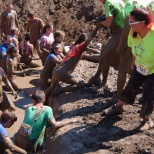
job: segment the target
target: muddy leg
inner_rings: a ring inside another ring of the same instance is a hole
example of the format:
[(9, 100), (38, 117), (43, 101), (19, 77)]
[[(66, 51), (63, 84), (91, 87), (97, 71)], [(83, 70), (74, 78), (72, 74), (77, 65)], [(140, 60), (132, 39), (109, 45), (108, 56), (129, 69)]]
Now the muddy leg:
[(9, 77), (8, 75), (8, 78), (11, 84), (16, 91), (18, 91), (22, 89), (18, 86), (14, 77)]
[(51, 83), (50, 87), (47, 88), (45, 92), (46, 98), (46, 103), (44, 103), (48, 105), (48, 101), (47, 103), (49, 97), (52, 96), (53, 93), (57, 86), (59, 82), (60, 81), (56, 80), (53, 79)]
[(15, 104), (14, 106), (13, 102), (11, 102), (8, 98), (6, 93), (5, 92), (4, 90), (3, 93), (3, 100), (0, 104), (0, 110), (3, 111), (6, 109), (10, 108), (14, 110), (15, 110)]
[(120, 69), (118, 73), (117, 86), (117, 92), (114, 99), (117, 100), (119, 99), (122, 91), (124, 87), (126, 80), (126, 72), (125, 72), (121, 70)]
[(90, 54), (83, 54), (82, 57), (82, 59), (93, 62), (97, 62), (98, 63), (99, 62), (100, 54), (88, 55)]
[(33, 68), (41, 67), (41, 66), (37, 61), (36, 63), (33, 59), (30, 63), (30, 66)]

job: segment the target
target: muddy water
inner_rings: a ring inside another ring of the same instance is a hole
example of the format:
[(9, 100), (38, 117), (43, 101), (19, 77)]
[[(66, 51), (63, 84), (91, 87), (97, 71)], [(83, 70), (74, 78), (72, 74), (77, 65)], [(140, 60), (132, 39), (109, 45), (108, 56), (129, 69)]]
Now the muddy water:
[(28, 75), (31, 74), (28, 72), (26, 77), (17, 77), (17, 82), (20, 86), (22, 90), (20, 92), (18, 95), (18, 97), (16, 101), (13, 96), (9, 91), (8, 94), (9, 98), (13, 101), (16, 107), (16, 111), (15, 112), (18, 118), (17, 122), (15, 123), (14, 124), (11, 128), (8, 129), (9, 135), (12, 139), (14, 139), (14, 135), (18, 130), (19, 129), (21, 124), (23, 121), (24, 116), (24, 112), (26, 108), (27, 105), (31, 105), (32, 101), (30, 96), (31, 96), (32, 93), (36, 90), (40, 88), (39, 74)]

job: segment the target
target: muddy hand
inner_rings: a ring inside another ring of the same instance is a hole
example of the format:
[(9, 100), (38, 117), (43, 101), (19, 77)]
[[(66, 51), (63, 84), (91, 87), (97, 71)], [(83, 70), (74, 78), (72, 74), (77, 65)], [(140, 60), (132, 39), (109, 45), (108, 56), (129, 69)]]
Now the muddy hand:
[(15, 99), (17, 99), (18, 95), (14, 90), (13, 94)]

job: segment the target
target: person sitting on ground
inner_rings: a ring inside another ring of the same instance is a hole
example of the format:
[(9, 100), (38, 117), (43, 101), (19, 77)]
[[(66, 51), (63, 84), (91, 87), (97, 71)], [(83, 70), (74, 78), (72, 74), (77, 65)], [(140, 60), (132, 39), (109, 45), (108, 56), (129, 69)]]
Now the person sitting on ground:
[(6, 128), (10, 128), (14, 123), (15, 122), (17, 121), (17, 118), (14, 111), (10, 109), (6, 109), (8, 110), (4, 110), (1, 115), (0, 122), (0, 154), (4, 154), (6, 150), (9, 150), (9, 153), (13, 152), (14, 154), (14, 152), (20, 154), (26, 154), (28, 153), (24, 150), (20, 148), (15, 145), (14, 144), (9, 137), (8, 133), (6, 129)]
[(51, 46), (54, 41), (53, 30), (53, 25), (49, 24), (47, 24), (44, 26), (43, 33), (43, 34), (40, 40), (40, 44), (41, 56), (42, 65), (44, 66), (45, 61), (47, 57), (49, 54)]
[(45, 93), (41, 90), (36, 90), (32, 95), (32, 101), (33, 105), (28, 107), (25, 111), (25, 114), (23, 122), (20, 128), (15, 137), (15, 141), (16, 145), (24, 149), (29, 152), (30, 151), (36, 152), (37, 151), (42, 149), (42, 147), (44, 140), (44, 136), (46, 128), (48, 125), (49, 124), (54, 128), (59, 128), (71, 123), (77, 122), (80, 120), (76, 118), (72, 118), (68, 120), (60, 121), (56, 121), (53, 115), (52, 108), (44, 105), (45, 99)]
[(153, 90), (154, 88), (154, 45), (152, 42), (154, 39), (154, 26), (152, 21), (152, 17), (148, 11), (143, 9), (135, 9), (130, 13), (129, 22), (131, 29), (128, 38), (128, 46), (132, 48), (133, 58), (132, 66), (133, 70), (132, 74), (128, 82), (126, 87), (124, 89), (117, 104), (103, 111), (103, 114), (108, 115), (115, 114), (123, 111), (123, 107), (126, 103), (133, 104), (139, 88), (144, 82), (143, 95), (143, 102), (140, 114), (141, 118), (143, 118), (144, 122), (144, 124), (140, 129), (141, 131), (146, 130), (147, 130), (154, 127), (154, 123), (152, 121), (151, 117), (153, 110), (154, 104), (153, 106), (154, 98)]
[[(46, 91), (46, 95), (47, 101), (50, 95), (52, 96), (53, 92), (57, 86), (60, 80), (61, 81), (69, 84), (83, 86), (83, 82), (70, 75), (74, 70), (79, 62), (81, 58), (82, 54), (85, 50), (90, 42), (94, 37), (96, 35), (97, 31), (99, 28), (99, 26), (96, 26), (96, 27), (93, 31), (88, 39), (87, 38), (86, 34), (84, 33), (81, 34), (75, 43), (75, 45), (68, 53), (65, 57), (60, 65), (53, 70), (52, 78), (52, 82), (50, 86)], [(49, 105), (49, 102), (48, 103)]]
[(57, 44), (56, 46), (52, 46), (51, 51), (47, 58), (46, 59), (43, 70), (40, 76), (41, 84), (42, 91), (43, 89), (44, 91), (50, 86), (51, 82), (53, 69), (57, 66), (55, 65), (58, 64), (62, 62), (62, 58), (60, 56), (60, 52), (62, 52), (62, 49), (60, 45), (58, 46)]
[(15, 110), (15, 105), (9, 100), (5, 91), (3, 91), (2, 85), (2, 81), (4, 82), (7, 87), (12, 93), (14, 95), (15, 99), (17, 98), (17, 94), (14, 90), (12, 86), (7, 78), (6, 74), (2, 68), (0, 66), (0, 110), (3, 111), (6, 109), (10, 108), (14, 110)]
[(15, 46), (15, 45), (12, 41), (12, 37), (10, 35), (6, 35), (5, 37), (4, 35), (4, 44), (3, 42), (0, 46), (0, 68), (1, 66), (4, 70), (5, 72), (6, 70), (6, 63), (7, 49), (11, 46)]
[(32, 44), (30, 44), (29, 39), (30, 41), (30, 36), (27, 32), (25, 35), (24, 33), (24, 41), (21, 42), (19, 46), (19, 50), (21, 55), (21, 60), (20, 62), (25, 64), (27, 66), (25, 67), (30, 67), (34, 68), (41, 67), (41, 65), (37, 62), (33, 60), (32, 59), (32, 55), (34, 48)]
[(6, 61), (7, 75), (7, 76), (13, 87), (16, 91), (20, 91), (21, 89), (16, 82), (15, 77), (16, 79), (16, 75), (24, 74), (26, 72), (26, 68), (25, 70), (19, 70), (21, 71), (17, 70), (17, 69), (20, 64), (19, 53), (19, 49), (16, 47), (10, 47), (9, 49), (8, 47), (7, 55), (8, 53)]

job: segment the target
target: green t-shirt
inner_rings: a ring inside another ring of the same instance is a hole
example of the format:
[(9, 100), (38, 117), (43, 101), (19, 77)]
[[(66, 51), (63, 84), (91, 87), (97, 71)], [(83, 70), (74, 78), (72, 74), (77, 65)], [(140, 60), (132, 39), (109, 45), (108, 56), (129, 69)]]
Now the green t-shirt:
[(122, 0), (106, 0), (105, 5), (105, 11), (106, 17), (112, 16), (115, 23), (122, 28), (124, 27), (124, 21), (125, 17), (123, 7), (124, 9), (124, 2), (123, 4)]
[(145, 1), (147, 8), (148, 12), (149, 11), (153, 18), (153, 22), (154, 20), (154, 0), (145, 0)]
[(32, 126), (32, 130), (30, 135), (29, 138), (30, 140), (34, 139), (36, 140), (35, 145), (36, 147), (39, 143), (40, 147), (42, 144), (43, 143), (45, 130), (48, 123), (48, 120), (51, 119), (51, 120), (54, 119), (53, 114), (51, 107), (46, 106), (45, 105), (43, 109), (37, 109), (32, 106), (30, 106), (27, 110), (26, 108), (25, 115), (23, 123), (27, 124), (31, 126)]
[(130, 15), (130, 12), (136, 8), (142, 8), (146, 7), (145, 0), (129, 0), (125, 5), (124, 10), (126, 18), (127, 17), (131, 16)]
[(128, 46), (132, 48), (132, 52), (135, 57), (136, 57), (135, 61), (135, 65), (137, 66), (141, 66), (142, 64), (142, 68), (147, 70), (147, 75), (153, 74), (154, 72), (154, 42), (153, 44), (154, 36), (154, 26), (152, 26), (152, 27), (149, 31), (144, 38), (140, 39), (142, 38), (138, 34), (136, 38), (133, 38), (132, 34), (132, 30), (131, 29), (128, 37)]

